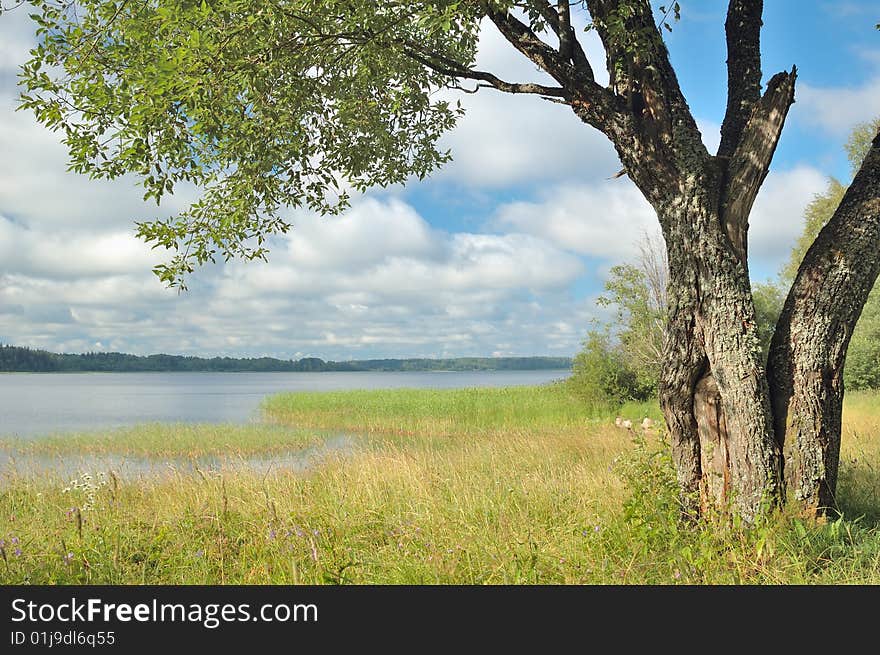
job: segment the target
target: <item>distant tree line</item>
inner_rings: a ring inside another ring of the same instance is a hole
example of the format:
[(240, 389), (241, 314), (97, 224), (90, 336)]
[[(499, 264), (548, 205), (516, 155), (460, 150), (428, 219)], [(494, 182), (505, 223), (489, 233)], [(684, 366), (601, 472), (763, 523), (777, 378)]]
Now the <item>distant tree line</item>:
[(92, 352), (81, 354), (59, 354), (46, 351), (9, 345), (0, 345), (0, 372), (276, 372), (375, 371), (471, 371), (569, 369), (572, 362), (570, 358), (554, 357), (455, 358), (449, 359), (383, 359), (337, 362), (312, 357), (295, 360), (282, 360), (270, 357), (250, 358), (215, 357), (207, 358), (161, 354), (142, 356), (113, 352)]

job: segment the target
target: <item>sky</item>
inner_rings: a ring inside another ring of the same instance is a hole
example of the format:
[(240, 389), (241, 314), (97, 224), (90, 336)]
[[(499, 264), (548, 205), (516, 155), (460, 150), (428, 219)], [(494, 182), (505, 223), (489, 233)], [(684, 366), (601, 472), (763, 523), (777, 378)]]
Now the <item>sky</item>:
[[(595, 320), (608, 319), (608, 310), (595, 305), (610, 267), (633, 260), (643, 234), (657, 234), (656, 215), (627, 177), (611, 178), (621, 167), (606, 137), (580, 122), (568, 108), (528, 96), (510, 96), (486, 88), (473, 95), (444, 92), (462, 101), (467, 114), (441, 142), (452, 151), (453, 161), (424, 181), (369, 192), (354, 198), (350, 209), (336, 218), (290, 211), (291, 232), (272, 240), (269, 261), (209, 265), (190, 276), (186, 293), (167, 289), (150, 271), (163, 258), (134, 237), (134, 221), (157, 216), (155, 205), (143, 203), (134, 178), (97, 182), (67, 171), (67, 154), (58, 137), (17, 107), (16, 73), (33, 42), (33, 29), (24, 11), (0, 15), (0, 342), (61, 352), (103, 351), (293, 358), (312, 356), (338, 360), (395, 357), (574, 355)], [(880, 114), (880, 10), (875, 1), (775, 0), (766, 3), (762, 40), (764, 81), (779, 71), (798, 67), (796, 98), (769, 174), (755, 204), (749, 231), (752, 280), (774, 279), (801, 230), (804, 207), (832, 176), (847, 182), (850, 174), (843, 147), (851, 128)], [(720, 0), (682, 1), (682, 19), (666, 37), (679, 80), (711, 152), (717, 147), (726, 99), (724, 28), (725, 3)], [(478, 66), (512, 81), (542, 81), (542, 75), (487, 24), (481, 33)], [(177, 213), (196, 197), (184, 188), (162, 203), (158, 217)], [(593, 33), (581, 37), (595, 70), (604, 69), (603, 51)]]

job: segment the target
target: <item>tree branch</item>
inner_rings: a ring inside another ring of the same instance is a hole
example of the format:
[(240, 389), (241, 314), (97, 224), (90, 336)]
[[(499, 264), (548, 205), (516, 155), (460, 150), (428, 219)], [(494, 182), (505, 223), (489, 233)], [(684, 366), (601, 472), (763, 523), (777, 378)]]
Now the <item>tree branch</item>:
[(559, 53), (541, 40), (530, 28), (506, 11), (500, 11), (487, 4), (486, 9), (486, 14), (504, 36), (515, 48), (545, 71), (564, 87), (578, 86), (581, 81), (592, 81), (578, 71), (573, 64), (561, 57)]
[[(529, 27), (510, 14), (495, 9), (487, 3), (483, 6), (487, 16), (496, 26), (507, 41), (539, 67), (553, 77), (565, 90), (565, 94), (576, 114), (582, 120), (611, 137), (611, 123), (616, 114), (614, 99), (610, 91), (595, 82), (592, 76), (592, 69), (578, 67), (570, 61), (564, 60), (556, 50), (540, 40)], [(546, 6), (558, 22), (558, 16), (545, 1)]]
[(613, 103), (622, 119), (617, 121), (616, 133), (612, 138), (627, 172), (648, 199), (659, 201), (668, 188), (683, 174), (696, 174), (703, 169), (709, 157), (694, 119), (681, 90), (662, 35), (655, 23), (650, 1), (646, 0), (586, 0), (588, 9), (606, 52)]
[[(471, 69), (443, 55), (425, 50), (412, 43), (407, 42), (402, 44), (406, 55), (433, 70), (448, 77), (481, 81), (498, 90), (514, 94), (533, 94), (558, 98), (567, 98), (568, 94), (563, 87), (553, 87), (532, 83), (512, 83), (501, 79), (489, 72)], [(485, 86), (480, 84), (478, 88)]]
[(721, 142), (718, 152), (719, 156), (727, 157), (732, 156), (738, 145), (754, 106), (761, 98), (761, 67), (760, 36), (762, 21), (763, 0), (730, 0), (725, 26), (728, 56), (727, 62), (728, 76), (728, 97), (726, 113), (721, 130)]
[(570, 17), (570, 3), (566, 0), (557, 0), (557, 8), (555, 9), (545, 0), (538, 0), (536, 4), (538, 10), (559, 39), (559, 55), (564, 60), (571, 61), (581, 74), (585, 75), (591, 80), (595, 79), (593, 69), (577, 36)]
[(575, 41), (570, 18), (570, 10), (568, 0), (557, 0), (557, 17), (559, 44), (559, 55), (565, 59), (572, 59), (574, 50), (574, 43)]
[(790, 107), (793, 103), (797, 71), (794, 67), (790, 73), (780, 72), (770, 80), (766, 92), (753, 107), (747, 121), (741, 128), (737, 146), (730, 159), (725, 186), (722, 190), (721, 217), (728, 235), (743, 264), (747, 262), (747, 234), (749, 214), (761, 186), (767, 174)]

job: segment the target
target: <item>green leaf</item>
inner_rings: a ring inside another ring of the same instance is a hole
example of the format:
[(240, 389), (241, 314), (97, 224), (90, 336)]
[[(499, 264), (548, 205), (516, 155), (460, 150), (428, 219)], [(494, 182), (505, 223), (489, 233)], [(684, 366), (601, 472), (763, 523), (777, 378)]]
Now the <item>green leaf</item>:
[(473, 4), (443, 0), (415, 4), (333, 0), (298, 0), (289, 4), (265, 0), (119, 2), (115, 0), (85, 0), (75, 3), (34, 0), (38, 43), (24, 67), (22, 104), (50, 129), (63, 128), (73, 170), (99, 179), (134, 174), (144, 187), (144, 197), (158, 202), (184, 181), (203, 190), (199, 200), (173, 220), (141, 221), (139, 234), (150, 244), (179, 250), (157, 274), (165, 282), (180, 286), (185, 275), (213, 257), (265, 258), (262, 238), (287, 231), (286, 208), (303, 207), (322, 214), (339, 213), (350, 198), (342, 189), (391, 185), (426, 176), (450, 159), (450, 152), (437, 149), (437, 140), (457, 122), (462, 107), (437, 98), (436, 90), (451, 80), (407, 55), (402, 44), (418, 44), (466, 67), (473, 64), (481, 14)]

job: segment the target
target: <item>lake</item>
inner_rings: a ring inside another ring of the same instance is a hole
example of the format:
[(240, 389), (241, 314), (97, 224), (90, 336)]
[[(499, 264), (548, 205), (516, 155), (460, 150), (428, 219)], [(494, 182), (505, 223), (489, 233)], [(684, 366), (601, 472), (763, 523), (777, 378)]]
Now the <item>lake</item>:
[(541, 384), (569, 376), (568, 370), (543, 370), (537, 371), (417, 372), (222, 373), (0, 373), (0, 435), (33, 438), (52, 433), (121, 427), (150, 422), (241, 423), (257, 420), (260, 401), (268, 395), (288, 391), (322, 391), (359, 389), (491, 387)]

